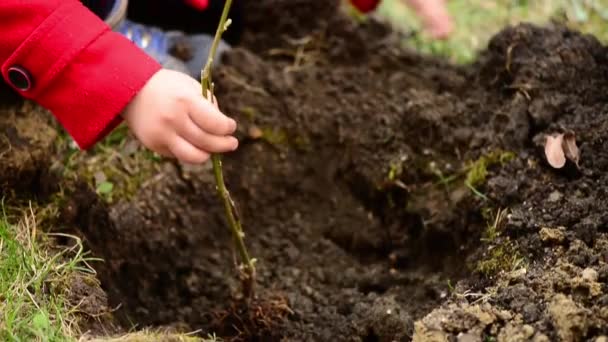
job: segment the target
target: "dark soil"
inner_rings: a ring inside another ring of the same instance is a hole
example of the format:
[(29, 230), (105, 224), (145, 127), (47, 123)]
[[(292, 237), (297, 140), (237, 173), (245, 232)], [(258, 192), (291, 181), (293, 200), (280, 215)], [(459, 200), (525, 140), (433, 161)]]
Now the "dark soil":
[[(525, 24), (500, 31), (474, 65), (458, 67), (399, 48), (400, 36), (372, 20), (357, 25), (339, 12), (335, 4), (295, 0), (268, 0), (247, 3), (250, 22), (241, 46), (226, 55), (214, 78), (222, 109), (239, 120), (241, 147), (237, 152), (223, 157), (227, 183), (239, 208), (251, 254), (259, 260), (257, 295), (247, 310), (240, 300), (235, 257), (221, 204), (215, 192), (211, 166), (191, 167), (166, 162), (162, 171), (143, 185), (135, 199), (107, 206), (86, 184), (71, 189), (62, 220), (65, 228), (82, 234), (91, 250), (106, 261), (98, 267), (99, 276), (119, 319), (144, 326), (183, 323), (190, 329), (241, 340), (338, 341), (593, 341), (608, 333), (608, 214), (603, 205), (607, 198), (608, 66), (608, 50), (595, 39), (560, 27), (542, 28)], [(582, 155), (580, 165), (554, 170), (544, 161), (543, 135), (573, 129)], [(464, 184), (471, 164), (509, 150), (516, 156), (509, 162), (491, 164), (473, 191)], [(491, 235), (488, 226), (499, 207), (510, 210)]]
[(3, 102), (0, 111), (0, 196), (4, 197), (17, 193), (24, 196), (43, 198), (57, 190), (56, 185), (57, 181), (49, 171), (54, 149), (54, 141), (57, 136), (57, 131), (49, 124), (50, 119), (48, 114), (30, 103), (15, 102), (14, 98), (7, 102)]

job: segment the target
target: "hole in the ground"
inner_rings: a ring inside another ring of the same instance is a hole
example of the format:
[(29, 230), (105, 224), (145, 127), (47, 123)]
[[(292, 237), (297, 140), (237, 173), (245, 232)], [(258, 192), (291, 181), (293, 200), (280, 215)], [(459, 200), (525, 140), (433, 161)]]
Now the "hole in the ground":
[(367, 334), (362, 338), (362, 342), (380, 342), (380, 338), (379, 337), (372, 328), (369, 328)]
[[(327, 316), (342, 312), (340, 319), (352, 320), (355, 314), (342, 308), (351, 306), (353, 301), (364, 302), (368, 295), (383, 296), (397, 294), (397, 303), (413, 317), (420, 317), (445, 299), (448, 279), (453, 282), (465, 275), (464, 254), (459, 254), (457, 239), (449, 232), (433, 230), (423, 226), (423, 218), (412, 214), (370, 222), (367, 213), (351, 210), (361, 203), (353, 198), (343, 202), (349, 204), (336, 212), (345, 214), (345, 221), (339, 216), (328, 227), (342, 227), (344, 241), (329, 236), (334, 245), (320, 245), (319, 237), (328, 234), (312, 227), (303, 232), (301, 225), (311, 224), (297, 214), (292, 221), (260, 226), (262, 230), (250, 235), (248, 241), (262, 261), (259, 291), (261, 300), (278, 293), (274, 290), (278, 283), (284, 293), (283, 299), (267, 302), (258, 309), (269, 313), (264, 316), (246, 316), (233, 295), (237, 290), (232, 253), (227, 247), (231, 241), (217, 236), (224, 236), (225, 225), (215, 223), (222, 214), (221, 208), (214, 208), (212, 212), (199, 210), (208, 199), (200, 200), (200, 193), (184, 194), (184, 203), (144, 197), (155, 207), (165, 207), (177, 213), (156, 216), (152, 221), (131, 203), (122, 208), (114, 208), (113, 220), (109, 220), (107, 209), (90, 189), (81, 188), (74, 196), (78, 207), (77, 222), (94, 252), (106, 261), (99, 269), (99, 274), (110, 296), (112, 306), (122, 306), (117, 315), (126, 322), (136, 322), (141, 326), (181, 323), (230, 336), (241, 335), (272, 336), (271, 328), (280, 323), (274, 319), (322, 319), (315, 324), (339, 324), (327, 322)], [(294, 204), (312, 211), (327, 207), (323, 202), (305, 206), (296, 193), (292, 199), (280, 204), (286, 208)], [(178, 222), (207, 222), (204, 230), (195, 225), (176, 225), (171, 217), (178, 214), (185, 217)], [(264, 217), (272, 216), (277, 208), (265, 208), (265, 213), (248, 210)], [(362, 229), (369, 229), (353, 243), (353, 235)], [(373, 315), (374, 304), (366, 304), (365, 309)], [(370, 333), (366, 338), (371, 341), (379, 336)], [(188, 243), (184, 244), (184, 236), (189, 236)], [(374, 272), (379, 272), (383, 277), (376, 277)], [(358, 290), (354, 293), (348, 287), (354, 287)], [(386, 228), (387, 221), (391, 223), (390, 229)], [(346, 251), (347, 257), (337, 251)]]
[[(370, 255), (375, 255), (375, 261), (389, 259), (391, 267), (404, 270), (419, 268), (422, 264), (428, 272), (443, 273), (450, 277), (458, 279), (468, 274), (464, 262), (469, 252), (477, 246), (469, 245), (484, 227), (483, 220), (477, 212), (477, 208), (453, 207), (444, 204), (441, 210), (431, 216), (426, 211), (424, 201), (429, 202), (428, 207), (434, 206), (435, 198), (417, 195), (416, 201), (425, 209), (419, 212), (408, 210), (408, 201), (414, 200), (412, 196), (403, 186), (379, 187), (369, 183), (368, 178), (357, 172), (342, 171), (336, 178), (342, 181), (354, 197), (377, 218), (382, 228), (375, 231), (380, 240), (375, 249), (371, 245), (363, 252), (355, 246), (333, 236), (329, 236), (336, 244), (356, 256), (365, 255), (368, 261)], [(438, 190), (439, 196), (446, 196), (442, 200), (446, 203), (450, 202), (449, 194)]]

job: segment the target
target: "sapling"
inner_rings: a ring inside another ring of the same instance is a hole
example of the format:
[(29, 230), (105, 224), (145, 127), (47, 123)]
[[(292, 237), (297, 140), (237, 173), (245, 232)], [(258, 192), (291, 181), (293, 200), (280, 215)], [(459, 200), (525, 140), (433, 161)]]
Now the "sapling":
[[(225, 208), (227, 220), (233, 236), (235, 245), (240, 255), (242, 264), (240, 268), (240, 272), (242, 277), (245, 297), (248, 298), (252, 296), (255, 282), (255, 260), (250, 257), (244, 242), (244, 235), (240, 219), (235, 205), (225, 184), (224, 180), (221, 157), (216, 153), (211, 156), (218, 194), (223, 202)], [(202, 95), (206, 98), (214, 101), (213, 91), (214, 87), (212, 80), (212, 70), (213, 60), (222, 35), (228, 28), (231, 20), (227, 18), (233, 0), (225, 0), (224, 7), (206, 63), (201, 73)]]

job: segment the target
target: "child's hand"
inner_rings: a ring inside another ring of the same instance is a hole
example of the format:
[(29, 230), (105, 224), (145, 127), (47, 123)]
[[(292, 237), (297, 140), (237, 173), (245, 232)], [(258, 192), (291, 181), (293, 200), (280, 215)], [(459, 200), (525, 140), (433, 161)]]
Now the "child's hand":
[(446, 0), (404, 0), (408, 5), (412, 7), (415, 12), (422, 18), (424, 25), (433, 38), (442, 39), (447, 38), (453, 30), (453, 22), (447, 11)]
[(179, 72), (163, 69), (155, 74), (126, 108), (123, 115), (128, 125), (136, 137), (148, 148), (162, 155), (169, 157), (175, 157), (184, 163), (201, 163), (209, 159), (211, 153), (221, 153), (235, 150), (238, 146), (238, 140), (232, 136), (236, 129), (236, 122), (220, 112), (216, 105), (202, 97), (201, 85), (191, 77)]

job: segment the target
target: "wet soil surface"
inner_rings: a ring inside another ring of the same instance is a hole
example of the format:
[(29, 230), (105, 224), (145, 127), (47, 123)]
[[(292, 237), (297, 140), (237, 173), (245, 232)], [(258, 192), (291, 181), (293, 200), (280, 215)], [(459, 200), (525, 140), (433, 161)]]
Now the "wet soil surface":
[[(608, 161), (605, 134), (608, 130), (608, 50), (595, 39), (560, 27), (542, 28), (529, 25), (510, 27), (497, 34), (473, 66), (458, 67), (402, 49), (399, 36), (374, 20), (356, 24), (325, 2), (266, 0), (249, 4), (250, 23), (241, 46), (228, 53), (215, 74), (217, 94), (224, 111), (239, 119), (240, 150), (224, 157), (226, 180), (241, 214), (250, 253), (259, 260), (256, 297), (246, 309), (241, 302), (235, 255), (209, 165), (196, 167), (165, 163), (161, 172), (145, 182), (134, 200), (107, 205), (85, 184), (70, 189), (62, 220), (66, 229), (80, 233), (93, 253), (106, 260), (97, 271), (118, 319), (143, 326), (176, 324), (235, 340), (343, 341), (600, 341), (608, 332), (608, 213), (605, 208)], [(557, 170), (546, 164), (543, 149), (544, 135), (573, 130), (581, 155), (580, 163)], [(493, 214), (506, 209), (495, 226)], [(470, 177), (484, 163), (474, 182)]]

